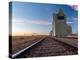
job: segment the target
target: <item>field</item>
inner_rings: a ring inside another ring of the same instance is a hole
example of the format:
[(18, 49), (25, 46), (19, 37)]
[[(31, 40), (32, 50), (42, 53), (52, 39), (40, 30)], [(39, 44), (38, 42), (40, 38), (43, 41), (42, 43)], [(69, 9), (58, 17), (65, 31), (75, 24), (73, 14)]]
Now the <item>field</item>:
[(43, 37), (45, 36), (43, 35), (39, 35), (35, 36), (12, 36), (12, 39), (10, 43), (12, 43), (12, 47), (11, 51), (12, 49), (12, 54), (13, 54), (26, 47), (27, 46), (28, 46), (33, 43), (42, 38)]
[[(76, 36), (60, 37), (55, 37), (43, 35), (37, 35), (33, 36), (12, 36), (11, 42), (12, 42), (11, 46), (12, 44), (12, 48), (10, 48), (12, 52), (12, 54), (14, 54), (27, 47), (41, 39), (46, 36), (46, 40), (45, 38), (41, 43), (39, 43), (30, 50), (31, 52), (29, 53), (30, 55), (29, 56), (31, 56), (32, 55), (33, 56), (37, 56), (41, 54), (44, 54), (41, 56), (49, 56), (47, 55), (51, 56), (51, 54), (54, 56), (55, 54), (55, 56), (60, 54), (61, 55), (68, 55), (66, 54), (72, 55), (77, 54), (78, 50), (77, 52), (78, 44), (78, 37)], [(28, 58), (28, 56), (27, 54), (24, 53), (25, 54), (20, 56), (24, 56), (25, 55), (26, 56), (27, 55)], [(29, 50), (26, 51), (28, 54)], [(59, 53), (54, 53), (57, 52)], [(48, 52), (52, 52), (50, 53)]]

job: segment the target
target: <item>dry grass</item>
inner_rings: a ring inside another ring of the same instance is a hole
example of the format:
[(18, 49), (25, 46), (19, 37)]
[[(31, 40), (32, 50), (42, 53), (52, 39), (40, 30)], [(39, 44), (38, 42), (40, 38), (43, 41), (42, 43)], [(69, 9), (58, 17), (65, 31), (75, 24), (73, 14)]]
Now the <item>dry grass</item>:
[(24, 48), (24, 47), (29, 45), (35, 41), (40, 39), (45, 36), (39, 35), (36, 36), (12, 36), (12, 53), (14, 53)]

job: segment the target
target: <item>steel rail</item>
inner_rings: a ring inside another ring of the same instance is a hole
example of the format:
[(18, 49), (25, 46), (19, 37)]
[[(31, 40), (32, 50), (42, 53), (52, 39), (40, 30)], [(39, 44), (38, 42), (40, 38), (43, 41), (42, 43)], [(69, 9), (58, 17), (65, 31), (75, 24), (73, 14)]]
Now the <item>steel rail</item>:
[(46, 38), (47, 37), (43, 37), (43, 38), (32, 44), (25, 48), (21, 50), (16, 53), (12, 54), (9, 54), (10, 57), (13, 58), (17, 57), (19, 55), (30, 48), (37, 44)]

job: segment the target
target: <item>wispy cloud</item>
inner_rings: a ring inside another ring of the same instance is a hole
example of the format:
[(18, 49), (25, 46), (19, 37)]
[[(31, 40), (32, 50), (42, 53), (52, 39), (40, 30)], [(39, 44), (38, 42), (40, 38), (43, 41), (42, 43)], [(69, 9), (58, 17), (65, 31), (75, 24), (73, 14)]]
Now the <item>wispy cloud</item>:
[(46, 25), (51, 25), (51, 22), (50, 22), (46, 20), (33, 20), (21, 19), (12, 19), (12, 22), (15, 23), (28, 23), (33, 24)]
[(73, 24), (75, 22), (72, 22), (68, 21), (67, 24)]
[(77, 17), (73, 17), (73, 20), (76, 21), (79, 19)]
[(73, 15), (70, 19), (70, 17), (67, 17), (67, 21), (68, 20), (78, 21), (78, 17), (77, 16), (73, 17)]
[(78, 23), (76, 21), (67, 21), (67, 24), (71, 24)]
[(76, 11), (78, 11), (78, 6), (76, 5), (70, 5), (70, 7)]
[(71, 21), (67, 21), (68, 25), (69, 24), (77, 23), (78, 19), (78, 17), (70, 17), (72, 18), (67, 18), (67, 20), (73, 20)]

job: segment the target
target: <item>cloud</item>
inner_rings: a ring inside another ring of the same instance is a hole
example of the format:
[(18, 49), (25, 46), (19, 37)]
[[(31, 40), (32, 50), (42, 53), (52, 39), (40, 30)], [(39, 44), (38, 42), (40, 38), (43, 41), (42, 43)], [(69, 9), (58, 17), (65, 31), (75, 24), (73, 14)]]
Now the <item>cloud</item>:
[(67, 24), (73, 24), (75, 22), (69, 22), (68, 20)]
[(33, 20), (21, 19), (12, 19), (12, 23), (29, 23), (33, 24), (46, 25), (51, 25), (51, 22), (50, 22), (46, 20)]
[(71, 17), (67, 17), (67, 20), (78, 20), (78, 17), (77, 16), (73, 16)]
[[(72, 21), (67, 21), (68, 25), (69, 24), (77, 23), (78, 19), (77, 17), (72, 17), (72, 19), (71, 17)], [(70, 18), (66, 18), (69, 20), (70, 20)]]
[(76, 21), (79, 19), (77, 17), (73, 17), (73, 20)]
[(71, 24), (78, 23), (76, 21), (67, 21), (67, 24)]
[(78, 6), (76, 5), (70, 5), (70, 7), (76, 11), (78, 11)]

